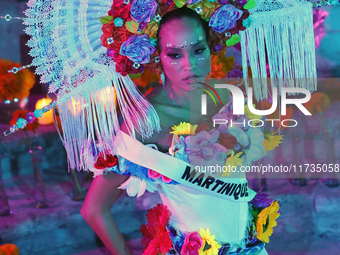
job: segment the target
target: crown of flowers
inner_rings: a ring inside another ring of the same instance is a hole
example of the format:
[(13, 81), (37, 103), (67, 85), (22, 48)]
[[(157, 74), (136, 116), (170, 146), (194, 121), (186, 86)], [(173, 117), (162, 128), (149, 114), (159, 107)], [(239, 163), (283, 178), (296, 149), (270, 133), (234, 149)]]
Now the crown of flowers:
[(217, 52), (228, 46), (232, 46), (239, 42), (238, 32), (246, 29), (249, 25), (249, 13), (248, 9), (255, 7), (255, 0), (150, 0), (114, 0), (111, 9), (106, 17), (101, 17), (103, 35), (101, 37), (101, 44), (108, 49), (107, 55), (112, 57), (116, 64), (116, 71), (123, 75), (143, 73), (145, 68), (157, 74), (161, 74), (163, 71), (160, 61), (159, 53), (157, 49), (157, 31), (162, 17), (167, 13), (178, 8), (185, 6), (197, 12), (203, 20), (208, 21), (210, 30), (209, 32), (210, 38), (209, 45), (213, 53)]

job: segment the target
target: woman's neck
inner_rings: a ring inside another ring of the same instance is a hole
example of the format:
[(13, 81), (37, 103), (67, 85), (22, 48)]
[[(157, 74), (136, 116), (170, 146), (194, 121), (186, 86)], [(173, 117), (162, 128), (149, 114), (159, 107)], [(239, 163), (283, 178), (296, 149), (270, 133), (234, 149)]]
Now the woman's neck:
[(170, 84), (166, 82), (164, 86), (164, 91), (175, 104), (185, 109), (191, 110), (189, 109), (195, 106), (193, 104), (200, 100), (201, 92), (199, 89), (197, 89), (193, 91), (187, 91), (181, 88), (177, 88), (172, 84)]

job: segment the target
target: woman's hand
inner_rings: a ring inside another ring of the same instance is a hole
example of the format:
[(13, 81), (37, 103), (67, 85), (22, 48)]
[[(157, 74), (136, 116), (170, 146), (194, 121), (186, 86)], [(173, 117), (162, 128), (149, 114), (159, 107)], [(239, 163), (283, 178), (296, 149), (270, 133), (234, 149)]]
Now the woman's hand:
[(122, 192), (123, 191), (117, 188), (130, 177), (114, 173), (109, 173), (106, 175), (95, 177), (86, 196), (85, 200), (80, 212), (82, 216), (94, 231), (98, 235), (105, 245), (113, 255), (132, 255), (131, 251), (127, 247), (110, 211), (111, 208)]

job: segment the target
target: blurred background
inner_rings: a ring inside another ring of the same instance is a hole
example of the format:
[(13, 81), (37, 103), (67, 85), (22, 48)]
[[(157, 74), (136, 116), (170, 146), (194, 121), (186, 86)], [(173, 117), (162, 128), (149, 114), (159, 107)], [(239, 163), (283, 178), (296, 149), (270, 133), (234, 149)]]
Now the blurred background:
[[(99, 254), (110, 254), (80, 215), (80, 207), (92, 180), (92, 174), (84, 172), (79, 173), (68, 168), (66, 154), (52, 119), (52, 111), (23, 130), (7, 137), (0, 134), (0, 244), (15, 244), (19, 249), (21, 254), (76, 254), (80, 255)], [(308, 106), (313, 115), (312, 117), (302, 116), (299, 110), (291, 108), (289, 114), (300, 123), (295, 129), (287, 128), (280, 131), (284, 138), (280, 147), (271, 152), (259, 163), (284, 164), (340, 164), (340, 7), (321, 7), (314, 10), (314, 25), (317, 71), (319, 80), (317, 93), (313, 94), (311, 102)], [(340, 254), (340, 188), (337, 176), (318, 178), (303, 173), (295, 178), (266, 178), (259, 176), (250, 180), (250, 186), (256, 190), (262, 186), (270, 198), (282, 201), (281, 214), (270, 243), (266, 245), (269, 254), (313, 255), (318, 254)], [(16, 17), (24, 17), (23, 12), (26, 8), (26, 0), (0, 0), (0, 97), (0, 129), (2, 133), (28, 112), (38, 109), (50, 103), (55, 98), (52, 94), (47, 95), (47, 85), (39, 83), (40, 76), (34, 74), (34, 68), (27, 68), (15, 74), (6, 72), (14, 68), (29, 65), (33, 59), (28, 55), (29, 49), (26, 43), (29, 38), (24, 32), (22, 20), (10, 19), (6, 14)], [(147, 192), (141, 198), (128, 198), (125, 191), (111, 210), (120, 229), (135, 255), (142, 254), (140, 226), (146, 222), (145, 211), (160, 202), (159, 195)], [(212, 57), (212, 78), (235, 78), (242, 77), (240, 45), (238, 44)], [(159, 84), (160, 77), (146, 71), (142, 76), (134, 80), (136, 86), (146, 95)]]

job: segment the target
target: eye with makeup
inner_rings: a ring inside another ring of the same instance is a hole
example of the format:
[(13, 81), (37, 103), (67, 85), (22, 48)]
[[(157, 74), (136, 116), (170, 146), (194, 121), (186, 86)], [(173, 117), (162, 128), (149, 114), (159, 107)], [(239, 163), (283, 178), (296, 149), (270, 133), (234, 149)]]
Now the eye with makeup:
[[(196, 55), (199, 55), (203, 53), (207, 48), (205, 47), (201, 47), (203, 48), (200, 48), (194, 51), (195, 56)], [(166, 55), (173, 59), (177, 59), (182, 55), (177, 53), (171, 53), (173, 54), (168, 54)]]

